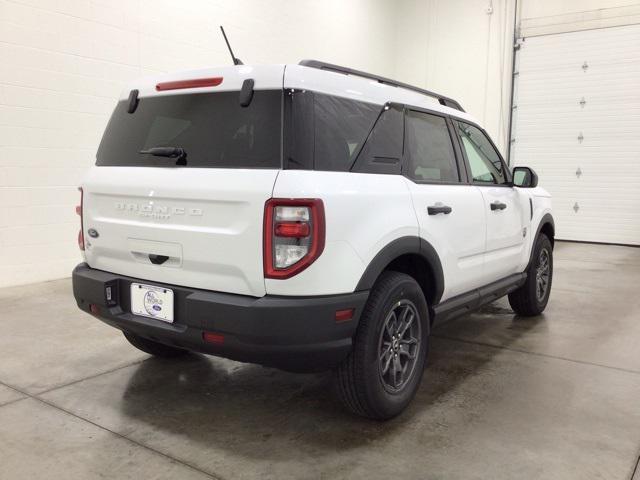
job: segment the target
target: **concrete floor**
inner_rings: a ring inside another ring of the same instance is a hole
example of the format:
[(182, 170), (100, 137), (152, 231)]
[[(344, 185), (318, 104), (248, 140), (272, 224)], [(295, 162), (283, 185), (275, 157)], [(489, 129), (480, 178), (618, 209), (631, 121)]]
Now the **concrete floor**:
[(105, 478), (160, 479), (312, 478), (425, 479), (457, 478), (632, 479), (640, 451), (640, 248), (559, 243), (556, 249), (556, 267), (551, 301), (544, 316), (533, 319), (516, 319), (504, 299), (478, 313), (451, 322), (433, 331), (431, 358), (420, 390), (409, 410), (394, 421), (379, 424), (345, 414), (331, 392), (330, 376), (293, 374), (196, 355), (176, 361), (155, 360), (129, 346), (121, 334), (75, 309), (68, 280), (0, 290), (0, 479), (44, 478), (77, 479)]

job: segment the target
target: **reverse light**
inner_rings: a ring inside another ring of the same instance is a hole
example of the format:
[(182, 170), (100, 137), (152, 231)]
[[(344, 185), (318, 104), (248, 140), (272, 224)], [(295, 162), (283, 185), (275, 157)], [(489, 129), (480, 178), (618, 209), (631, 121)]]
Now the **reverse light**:
[(221, 84), (223, 80), (223, 77), (212, 77), (208, 78), (204, 78), (184, 80), (164, 82), (156, 84), (156, 91), (162, 91), (192, 88), (199, 88), (217, 86)]
[(323, 201), (319, 199), (275, 199), (268, 200), (265, 205), (263, 253), (265, 278), (285, 279), (300, 273), (315, 261), (323, 251), (325, 239), (325, 222)]
[(77, 188), (80, 192), (80, 205), (75, 207), (76, 214), (80, 216), (80, 229), (78, 233), (78, 239), (77, 237), (78, 246), (81, 251), (85, 250), (84, 236), (83, 231), (83, 191), (82, 187)]

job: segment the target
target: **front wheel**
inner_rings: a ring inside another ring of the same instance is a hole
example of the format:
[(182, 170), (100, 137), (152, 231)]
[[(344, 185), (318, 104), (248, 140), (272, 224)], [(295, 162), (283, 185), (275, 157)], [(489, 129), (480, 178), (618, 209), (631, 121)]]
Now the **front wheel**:
[(430, 324), (427, 306), (422, 290), (413, 278), (403, 273), (389, 271), (382, 274), (372, 290), (360, 320), (354, 342), (354, 349), (346, 360), (336, 370), (336, 381), (340, 398), (348, 409), (361, 416), (376, 419), (389, 419), (401, 413), (411, 401), (420, 385), (427, 353)]
[(533, 316), (538, 315), (544, 311), (548, 302), (550, 294), (553, 274), (553, 254), (552, 245), (548, 237), (541, 233), (534, 246), (532, 260), (527, 271), (527, 280), (520, 288), (509, 294), (508, 298), (511, 306), (515, 313), (524, 316)]

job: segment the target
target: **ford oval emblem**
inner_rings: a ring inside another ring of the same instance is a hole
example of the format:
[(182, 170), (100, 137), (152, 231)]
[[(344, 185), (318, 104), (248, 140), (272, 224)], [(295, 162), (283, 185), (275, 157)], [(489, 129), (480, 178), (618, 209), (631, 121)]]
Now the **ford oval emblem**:
[(89, 236), (93, 238), (98, 238), (99, 236), (99, 234), (96, 229), (90, 228), (88, 231)]

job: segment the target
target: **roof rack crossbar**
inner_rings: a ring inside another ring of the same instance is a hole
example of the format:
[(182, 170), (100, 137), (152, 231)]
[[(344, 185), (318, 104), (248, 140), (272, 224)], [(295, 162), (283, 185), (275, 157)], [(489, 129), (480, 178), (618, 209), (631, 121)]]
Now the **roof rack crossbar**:
[(383, 84), (406, 89), (413, 91), (435, 98), (441, 105), (456, 109), (463, 112), (464, 110), (458, 101), (453, 99), (425, 89), (369, 73), (316, 60), (302, 60), (299, 65), (317, 69), (331, 71), (347, 75), (352, 75), (373, 80)]

